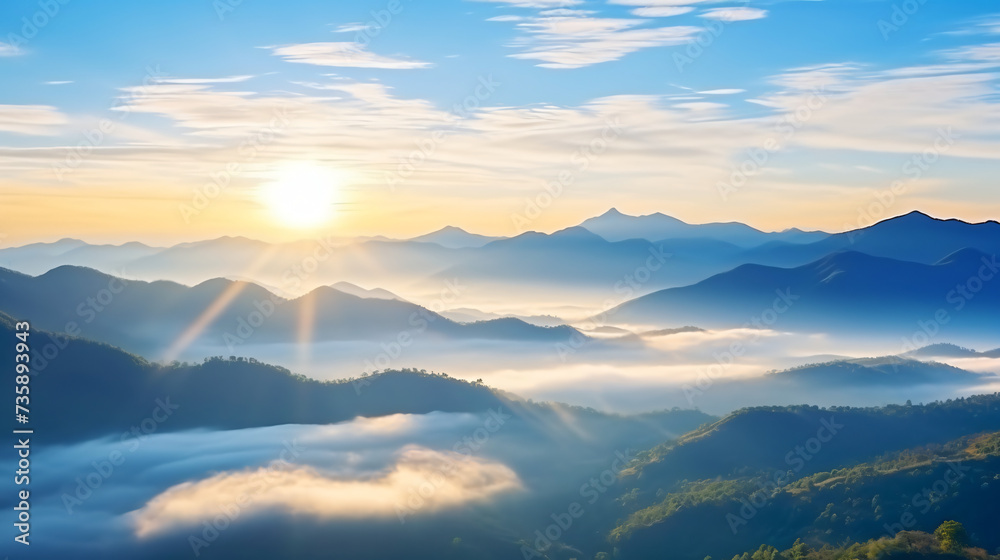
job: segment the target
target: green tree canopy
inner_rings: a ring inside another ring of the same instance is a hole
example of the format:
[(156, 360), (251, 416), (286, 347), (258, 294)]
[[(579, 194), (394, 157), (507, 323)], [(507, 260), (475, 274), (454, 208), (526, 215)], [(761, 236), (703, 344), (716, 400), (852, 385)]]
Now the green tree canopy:
[(964, 527), (961, 523), (952, 520), (943, 522), (935, 531), (934, 534), (943, 550), (951, 552), (959, 552), (968, 545), (968, 536)]

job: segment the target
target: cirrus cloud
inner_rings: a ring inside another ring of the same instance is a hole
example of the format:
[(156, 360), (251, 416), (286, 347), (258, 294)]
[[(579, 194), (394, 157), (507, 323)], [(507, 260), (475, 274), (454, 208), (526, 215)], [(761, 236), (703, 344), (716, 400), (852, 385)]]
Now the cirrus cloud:
[(383, 56), (365, 50), (362, 45), (352, 42), (317, 42), (269, 47), (274, 55), (282, 57), (286, 60), (292, 62), (324, 66), (387, 69), (420, 69), (432, 66), (429, 62)]
[(713, 19), (725, 22), (747, 21), (765, 18), (768, 14), (767, 10), (755, 8), (741, 7), (733, 7), (731, 8), (714, 8), (703, 12), (700, 16), (704, 18)]
[(648, 7), (643, 7), (632, 10), (632, 14), (642, 17), (670, 17), (685, 14), (694, 10), (694, 8), (689, 6), (652, 6)]
[(640, 28), (644, 20), (630, 19), (579, 17), (539, 17), (516, 24), (526, 35), (513, 44), (523, 51), (509, 56), (515, 58), (541, 61), (538, 66), (548, 68), (572, 69), (617, 60), (630, 53), (646, 48), (679, 45), (689, 43), (701, 29), (690, 26), (679, 26), (656, 28)]
[(522, 8), (538, 8), (542, 9), (551, 8), (557, 8), (577, 5), (582, 3), (582, 0), (471, 0), (478, 2), (484, 2), (499, 3)]
[(0, 131), (39, 136), (50, 135), (56, 133), (56, 127), (67, 123), (67, 118), (54, 107), (42, 105), (0, 105)]

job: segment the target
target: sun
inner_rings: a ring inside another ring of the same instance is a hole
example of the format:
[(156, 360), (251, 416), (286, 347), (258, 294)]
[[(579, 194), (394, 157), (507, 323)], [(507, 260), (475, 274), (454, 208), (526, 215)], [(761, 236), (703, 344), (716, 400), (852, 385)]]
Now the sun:
[(334, 206), (338, 201), (341, 186), (339, 176), (333, 170), (311, 162), (305, 162), (286, 165), (279, 169), (275, 176), (275, 180), (261, 186), (260, 193), (261, 201), (284, 226), (297, 228), (308, 228), (320, 226), (332, 218)]

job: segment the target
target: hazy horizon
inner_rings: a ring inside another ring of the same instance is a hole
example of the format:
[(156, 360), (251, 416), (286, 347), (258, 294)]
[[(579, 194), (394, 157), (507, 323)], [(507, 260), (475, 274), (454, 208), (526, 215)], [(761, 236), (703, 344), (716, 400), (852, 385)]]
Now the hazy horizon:
[(921, 208), (901, 209), (900, 213), (887, 215), (861, 223), (842, 223), (839, 228), (825, 229), (808, 224), (800, 223), (777, 229), (770, 229), (737, 219), (725, 220), (715, 220), (710, 217), (703, 221), (691, 221), (665, 210), (647, 209), (639, 213), (622, 212), (618, 207), (612, 206), (603, 212), (569, 219), (565, 223), (555, 224), (548, 228), (531, 229), (502, 235), (498, 232), (491, 232), (457, 226), (452, 223), (444, 223), (432, 229), (403, 234), (393, 237), (372, 231), (349, 235), (334, 230), (317, 232), (313, 235), (294, 238), (279, 237), (271, 239), (238, 234), (227, 234), (216, 237), (164, 239), (157, 241), (152, 238), (126, 237), (116, 238), (61, 236), (53, 236), (21, 240), (8, 237), (1, 240), (0, 248), (22, 246), (37, 243), (54, 243), (65, 240), (76, 240), (95, 245), (113, 245), (118, 246), (137, 242), (152, 247), (168, 248), (175, 245), (229, 238), (240, 238), (274, 244), (293, 244), (313, 241), (317, 239), (330, 238), (347, 241), (385, 238), (392, 241), (407, 241), (451, 228), (457, 228), (469, 234), (507, 238), (528, 233), (542, 233), (547, 235), (578, 226), (588, 219), (598, 217), (615, 210), (627, 216), (640, 217), (663, 215), (680, 220), (691, 225), (698, 225), (734, 223), (743, 224), (766, 233), (777, 233), (793, 230), (834, 234), (861, 228), (889, 219), (901, 217), (914, 212), (918, 212), (940, 220), (958, 220), (970, 223), (980, 223), (998, 221), (993, 218), (977, 220), (957, 215), (940, 216)]

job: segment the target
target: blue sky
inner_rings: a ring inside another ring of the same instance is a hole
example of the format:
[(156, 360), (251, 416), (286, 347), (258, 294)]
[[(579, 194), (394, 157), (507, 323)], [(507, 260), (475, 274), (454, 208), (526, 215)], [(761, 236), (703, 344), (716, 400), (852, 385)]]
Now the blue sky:
[[(102, 111), (117, 89), (142, 79), (146, 66), (158, 66), (170, 75), (212, 78), (230, 75), (276, 73), (259, 84), (281, 89), (292, 79), (308, 80), (330, 71), (361, 80), (377, 79), (393, 85), (401, 96), (425, 98), (443, 105), (453, 102), (470, 78), (489, 71), (517, 86), (501, 90), (495, 100), (503, 104), (555, 103), (573, 105), (608, 95), (678, 93), (673, 84), (698, 89), (742, 88), (752, 91), (765, 87), (765, 78), (789, 68), (847, 61), (889, 67), (925, 63), (933, 50), (980, 43), (983, 37), (958, 34), (1000, 10), (988, 0), (951, 2), (929, 0), (886, 40), (877, 22), (891, 22), (894, 7), (903, 2), (844, 0), (769, 2), (704, 2), (692, 12), (665, 18), (648, 18), (637, 27), (691, 26), (704, 27), (713, 21), (699, 16), (716, 7), (749, 5), (768, 12), (763, 19), (731, 23), (696, 62), (679, 71), (672, 55), (687, 46), (640, 48), (612, 63), (596, 63), (571, 72), (552, 72), (509, 57), (520, 50), (510, 45), (523, 36), (514, 22), (487, 21), (498, 16), (532, 17), (544, 10), (518, 7), (518, 3), (398, 0), (401, 9), (382, 30), (374, 15), (389, 8), (387, 0), (342, 2), (292, 1), (278, 3), (246, 0), (236, 6), (212, 1), (122, 3), (107, 0), (68, 4), (24, 46), (25, 57), (5, 57), (2, 68), (5, 76), (5, 103), (50, 103), (69, 110)], [(370, 34), (370, 51), (387, 56), (397, 55), (431, 63), (429, 68), (411, 72), (372, 69), (297, 66), (273, 56), (266, 46), (316, 42), (352, 41)], [(40, 11), (38, 2), (12, 1), (0, 7), (5, 32), (21, 35), (20, 19)], [(583, 1), (570, 8), (593, 11), (592, 17), (639, 19), (630, 12), (638, 7)], [(334, 33), (337, 27), (375, 22), (370, 31)], [(44, 87), (46, 82), (71, 80), (74, 87)]]
[[(66, 199), (48, 212), (55, 215), (83, 199), (135, 199), (127, 212), (150, 212), (157, 227), (146, 235), (192, 237), (234, 229), (265, 237), (282, 235), (279, 224), (266, 231), (239, 222), (234, 214), (259, 211), (254, 191), (292, 160), (307, 159), (344, 175), (343, 213), (335, 227), (343, 233), (373, 233), (387, 228), (423, 230), (448, 223), (509, 235), (515, 215), (526, 215), (538, 190), (568, 166), (577, 187), (528, 224), (531, 229), (553, 230), (613, 205), (637, 213), (660, 210), (693, 221), (741, 219), (772, 230), (792, 226), (843, 229), (877, 189), (889, 187), (910, 154), (934, 143), (939, 127), (960, 126), (966, 130), (907, 191), (912, 200), (890, 210), (893, 215), (915, 207), (975, 219), (994, 213), (1000, 200), (981, 178), (998, 170), (989, 150), (996, 146), (997, 68), (1000, 64), (1000, 9), (992, 2), (841, 0), (802, 1), (626, 0), (374, 1), (370, 2), (264, 1), (111, 2), (9, 1), (0, 6), (0, 165), (5, 169), (0, 194), (27, 205), (34, 195)], [(268, 156), (244, 163), (228, 191), (196, 224), (177, 211), (259, 124), (273, 106), (290, 102), (308, 123), (284, 130)], [(721, 186), (773, 129), (773, 120), (794, 114), (820, 84), (825, 90), (821, 116), (808, 118), (753, 174), (754, 191), (741, 188), (739, 205), (720, 195)], [(386, 177), (436, 128), (462, 139), (425, 156), (401, 193)], [(613, 116), (634, 124), (615, 145), (583, 169), (566, 161), (599, 134)], [(66, 172), (73, 150), (105, 118), (117, 126)], [(455, 123), (454, 104), (468, 99), (484, 79), (500, 84)], [(98, 224), (115, 214), (106, 208), (101, 219), (75, 226), (112, 240), (121, 236)], [(493, 214), (454, 219), (469, 205), (490, 207)], [(397, 221), (415, 207), (430, 215), (401, 227)], [(860, 132), (882, 114), (887, 122), (876, 134)], [(846, 199), (832, 218), (825, 200)], [(914, 97), (914, 88), (928, 88), (934, 95)], [(896, 88), (905, 99), (892, 102)], [(883, 174), (876, 181), (865, 169)]]

